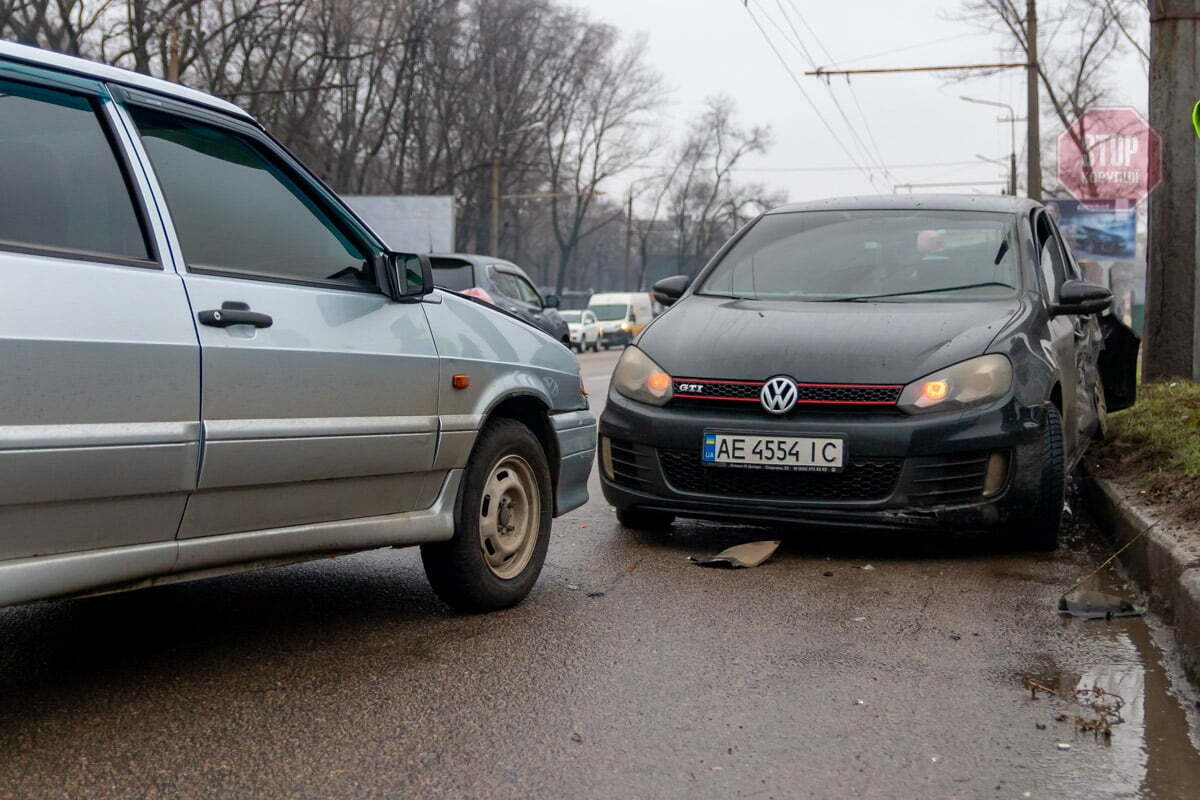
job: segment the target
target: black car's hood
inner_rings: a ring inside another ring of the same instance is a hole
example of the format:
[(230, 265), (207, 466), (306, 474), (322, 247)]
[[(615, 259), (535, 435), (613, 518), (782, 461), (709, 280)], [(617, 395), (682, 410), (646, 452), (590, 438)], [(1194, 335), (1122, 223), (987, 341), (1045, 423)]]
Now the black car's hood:
[(777, 374), (789, 375), (800, 381), (843, 383), (907, 383), (938, 369), (981, 354), (1019, 307), (1019, 299), (970, 303), (924, 302), (835, 303), (743, 300), (690, 295), (647, 328), (637, 345), (673, 376), (741, 380), (762, 380)]

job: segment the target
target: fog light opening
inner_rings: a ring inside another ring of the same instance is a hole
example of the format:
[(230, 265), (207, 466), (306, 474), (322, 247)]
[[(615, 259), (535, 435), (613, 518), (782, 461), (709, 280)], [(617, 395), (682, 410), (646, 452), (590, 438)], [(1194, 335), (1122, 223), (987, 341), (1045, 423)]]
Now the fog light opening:
[(1008, 451), (999, 451), (993, 453), (989, 458), (983, 491), (983, 496), (992, 496), (998, 494), (1004, 487), (1008, 476), (1010, 459)]
[(611, 439), (607, 437), (601, 437), (601, 467), (606, 477), (611, 480), (614, 479), (614, 474), (612, 462), (612, 454)]

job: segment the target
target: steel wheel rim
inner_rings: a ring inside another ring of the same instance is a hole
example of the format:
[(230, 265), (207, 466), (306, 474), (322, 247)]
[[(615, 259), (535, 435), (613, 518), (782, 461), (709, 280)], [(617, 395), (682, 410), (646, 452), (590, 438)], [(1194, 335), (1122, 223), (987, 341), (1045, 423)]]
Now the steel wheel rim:
[(478, 515), (480, 544), (484, 561), (495, 576), (505, 580), (512, 579), (521, 573), (530, 561), (540, 530), (541, 500), (533, 470), (527, 461), (519, 456), (510, 454), (500, 458), (490, 471), (482, 493)]

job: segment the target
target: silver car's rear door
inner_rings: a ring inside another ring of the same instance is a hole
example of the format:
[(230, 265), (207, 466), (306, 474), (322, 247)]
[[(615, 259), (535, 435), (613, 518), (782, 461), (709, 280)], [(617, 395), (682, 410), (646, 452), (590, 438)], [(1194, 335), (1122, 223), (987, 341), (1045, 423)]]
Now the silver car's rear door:
[(151, 108), (130, 91), (125, 103), (170, 218), (168, 233), (185, 263), (184, 278), (201, 341), (204, 452), (197, 492), (189, 501), (179, 537), (202, 537), (388, 514), (429, 506), (438, 487), (432, 469), (437, 438), (438, 360), (422, 303), (394, 303), (380, 291), (369, 258), (379, 244), (283, 151), (249, 124), (159, 103)]
[(181, 278), (159, 256), (166, 244), (141, 203), (145, 175), (125, 157), (128, 141), (104, 86), (92, 81), (0, 60), (0, 561), (164, 541), (168, 546), (140, 550), (139, 563), (147, 572), (163, 571), (173, 563), (175, 537), (188, 493), (195, 487), (199, 454), (199, 348)]

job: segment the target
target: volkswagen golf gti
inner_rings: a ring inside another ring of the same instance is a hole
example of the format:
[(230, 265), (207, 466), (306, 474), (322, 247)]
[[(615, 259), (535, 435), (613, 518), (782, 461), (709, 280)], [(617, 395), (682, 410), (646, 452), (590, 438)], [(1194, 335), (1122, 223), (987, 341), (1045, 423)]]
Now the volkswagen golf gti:
[(1105, 414), (1133, 403), (1138, 339), (1106, 311), (1112, 300), (1107, 288), (1087, 283), (1051, 217), (1040, 203), (1011, 197), (912, 196), (851, 198), (785, 206), (761, 216), (736, 234), (692, 282), (686, 275), (666, 278), (653, 287), (656, 298), (669, 307), (624, 353), (615, 370), (600, 428), (599, 460), (604, 494), (627, 528), (661, 528), (679, 517), (746, 522), (795, 521), (905, 529), (1005, 529), (1023, 545), (1046, 550), (1056, 547), (1067, 475), (1105, 420)]

